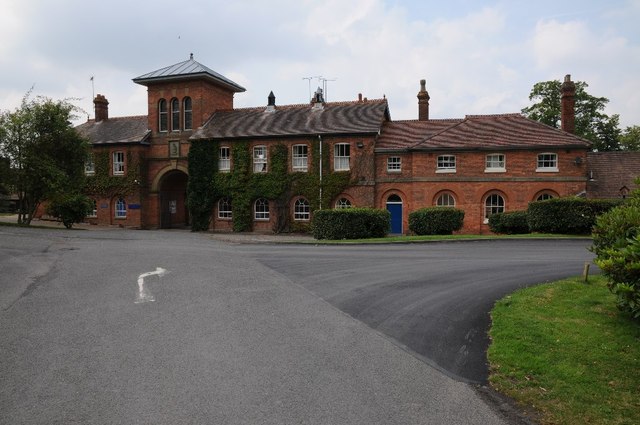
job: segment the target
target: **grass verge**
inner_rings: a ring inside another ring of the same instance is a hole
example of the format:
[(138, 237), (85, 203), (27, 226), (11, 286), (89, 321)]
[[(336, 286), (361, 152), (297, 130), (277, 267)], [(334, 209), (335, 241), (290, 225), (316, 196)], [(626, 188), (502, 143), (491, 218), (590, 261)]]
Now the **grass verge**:
[(356, 239), (330, 240), (318, 240), (314, 239), (306, 242), (316, 244), (364, 244), (409, 243), (429, 241), (484, 240), (507, 239), (571, 239), (580, 238), (589, 239), (592, 235), (568, 235), (535, 233), (537, 234), (507, 235), (498, 235), (494, 234), (480, 235), (467, 234), (459, 235), (445, 235), (401, 236), (389, 236), (381, 238)]
[(492, 343), (488, 351), (490, 366), (490, 383), (498, 391), (511, 397), (524, 407), (534, 409), (542, 424), (640, 424), (640, 325), (621, 315), (616, 308), (614, 296), (606, 289), (606, 279), (594, 275), (586, 285), (579, 277), (523, 289), (497, 302), (492, 312), (493, 325), (490, 334)]

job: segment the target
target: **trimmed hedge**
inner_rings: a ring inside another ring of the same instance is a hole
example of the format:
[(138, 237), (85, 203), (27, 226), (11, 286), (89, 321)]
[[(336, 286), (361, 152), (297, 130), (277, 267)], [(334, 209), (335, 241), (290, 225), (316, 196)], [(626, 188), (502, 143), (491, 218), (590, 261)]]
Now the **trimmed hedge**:
[(462, 228), (465, 214), (463, 210), (449, 207), (430, 207), (417, 210), (409, 214), (409, 229), (418, 235), (448, 235)]
[(316, 239), (327, 239), (331, 240), (342, 239), (362, 239), (386, 236), (389, 230), (390, 214), (387, 210), (367, 208), (347, 208), (345, 209), (319, 210), (314, 212), (312, 225), (313, 237)]
[(528, 215), (527, 211), (513, 211), (501, 213), (493, 214), (489, 217), (489, 226), (492, 232), (503, 234), (526, 234), (530, 233), (530, 230), (528, 222)]
[(555, 198), (547, 200), (534, 202), (530, 203), (527, 211), (529, 227), (532, 232), (549, 233), (576, 234), (590, 234), (595, 223), (597, 216), (624, 202), (620, 200), (593, 200), (575, 197), (568, 198)]

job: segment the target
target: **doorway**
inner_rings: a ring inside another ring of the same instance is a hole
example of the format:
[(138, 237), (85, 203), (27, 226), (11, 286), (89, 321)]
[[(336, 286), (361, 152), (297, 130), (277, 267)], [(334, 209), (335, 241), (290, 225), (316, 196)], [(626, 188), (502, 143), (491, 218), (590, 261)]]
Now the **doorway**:
[(390, 234), (403, 234), (403, 204), (402, 200), (399, 196), (394, 194), (388, 197), (386, 203), (386, 207), (390, 214)]
[(160, 228), (177, 228), (189, 226), (189, 216), (186, 203), (186, 195), (188, 178), (187, 174), (179, 170), (172, 170), (164, 175), (160, 183)]

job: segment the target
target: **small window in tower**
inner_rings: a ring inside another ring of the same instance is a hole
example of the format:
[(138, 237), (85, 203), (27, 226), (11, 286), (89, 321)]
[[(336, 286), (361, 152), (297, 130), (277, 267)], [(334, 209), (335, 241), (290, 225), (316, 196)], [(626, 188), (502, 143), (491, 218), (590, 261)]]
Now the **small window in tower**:
[(193, 122), (192, 117), (193, 119), (192, 108), (192, 101), (190, 97), (186, 97), (183, 99), (184, 129), (185, 130), (191, 130), (192, 128)]
[(168, 119), (167, 102), (165, 99), (161, 99), (159, 102), (158, 108), (159, 112), (159, 122), (158, 124), (160, 133), (161, 132), (166, 132), (168, 129)]
[(174, 131), (179, 131), (180, 129), (180, 102), (175, 97), (171, 102), (171, 130)]

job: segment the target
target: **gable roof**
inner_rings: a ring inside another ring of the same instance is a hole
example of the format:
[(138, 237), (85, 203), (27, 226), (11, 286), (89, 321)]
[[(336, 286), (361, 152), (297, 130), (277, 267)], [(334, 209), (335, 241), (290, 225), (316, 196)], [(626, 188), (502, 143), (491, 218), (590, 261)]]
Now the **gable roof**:
[(223, 86), (235, 92), (243, 92), (247, 90), (238, 84), (205, 66), (194, 60), (192, 54), (189, 60), (182, 62), (147, 73), (133, 79), (135, 83), (143, 85), (148, 85), (153, 83), (187, 79), (202, 78)]
[(75, 127), (78, 132), (89, 140), (91, 144), (96, 145), (131, 144), (147, 144), (149, 135), (152, 133), (148, 128), (148, 120), (147, 116), (131, 116), (129, 117), (118, 117), (100, 121), (90, 120), (76, 127)]
[(620, 198), (622, 194), (621, 189), (625, 188), (632, 191), (639, 187), (635, 182), (636, 178), (640, 177), (640, 152), (617, 152), (588, 152), (587, 157), (588, 168), (587, 195), (590, 198), (596, 198), (607, 199)]
[(592, 143), (574, 135), (532, 120), (517, 114), (481, 115), (468, 115), (462, 120), (399, 121), (390, 126), (385, 126), (377, 145), (376, 151), (397, 150), (502, 150), (541, 148), (589, 148)]
[(386, 99), (361, 101), (324, 103), (323, 108), (313, 107), (309, 104), (303, 105), (295, 105), (277, 106), (271, 109), (263, 107), (217, 111), (202, 127), (198, 129), (190, 139), (231, 139), (299, 136), (336, 135), (377, 134), (380, 130), (383, 122), (389, 119), (388, 105)]

